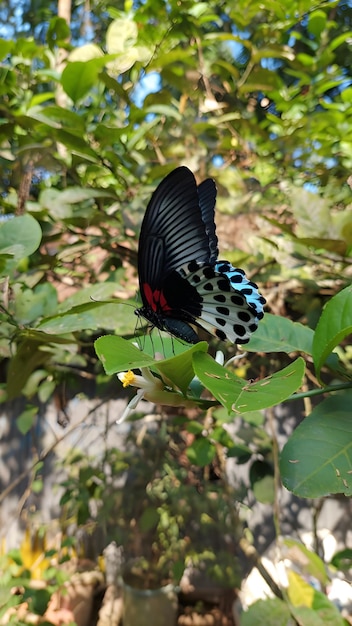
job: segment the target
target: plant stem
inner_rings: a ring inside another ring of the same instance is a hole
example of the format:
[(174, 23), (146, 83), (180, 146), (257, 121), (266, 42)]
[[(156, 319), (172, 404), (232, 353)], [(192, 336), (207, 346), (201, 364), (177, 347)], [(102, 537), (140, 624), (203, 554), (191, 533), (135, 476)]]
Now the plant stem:
[(283, 594), (281, 590), (268, 571), (263, 564), (260, 556), (253, 545), (243, 536), (240, 541), (239, 545), (242, 551), (245, 555), (253, 567), (257, 567), (258, 570), (276, 597), (283, 600)]
[(329, 385), (322, 388), (305, 391), (306, 392), (295, 393), (285, 400), (285, 402), (314, 396), (340, 390), (347, 389), (352, 389), (352, 382), (350, 383), (342, 383), (334, 385)]

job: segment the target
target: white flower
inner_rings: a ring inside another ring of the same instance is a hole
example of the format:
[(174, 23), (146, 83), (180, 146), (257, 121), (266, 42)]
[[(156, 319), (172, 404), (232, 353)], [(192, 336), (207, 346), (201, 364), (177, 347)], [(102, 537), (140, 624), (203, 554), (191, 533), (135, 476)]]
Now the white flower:
[(153, 391), (157, 389), (162, 389), (163, 387), (162, 381), (151, 374), (150, 370), (147, 368), (141, 368), (142, 376), (136, 374), (130, 370), (126, 372), (122, 372), (117, 375), (119, 379), (122, 383), (124, 387), (133, 386), (142, 390), (149, 391)]
[(131, 386), (138, 388), (136, 395), (131, 399), (122, 415), (117, 421), (118, 424), (122, 423), (129, 415), (132, 410), (135, 409), (141, 399), (145, 399), (156, 404), (161, 404), (169, 406), (194, 406), (194, 401), (185, 399), (183, 395), (177, 391), (166, 389), (163, 381), (152, 374), (148, 368), (141, 368), (141, 376), (135, 374), (130, 370), (126, 372), (122, 372), (117, 375), (124, 387)]
[[(120, 424), (128, 417), (132, 410), (136, 408), (140, 400), (147, 396), (153, 396), (158, 391), (163, 390), (163, 384), (161, 380), (152, 375), (148, 368), (141, 368), (142, 376), (134, 374), (131, 370), (117, 374), (118, 378), (122, 383), (124, 387), (132, 386), (138, 388), (136, 395), (132, 398), (121, 416), (116, 422)], [(147, 399), (152, 399), (148, 397)]]

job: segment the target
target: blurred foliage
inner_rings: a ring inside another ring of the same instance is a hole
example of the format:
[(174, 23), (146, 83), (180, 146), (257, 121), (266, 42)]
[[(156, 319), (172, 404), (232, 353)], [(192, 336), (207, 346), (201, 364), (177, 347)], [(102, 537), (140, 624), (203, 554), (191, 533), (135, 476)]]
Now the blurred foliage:
[[(256, 281), (268, 283), (268, 302), (274, 313), (287, 314), (314, 327), (325, 299), (350, 281), (351, 218), (350, 190), (346, 182), (350, 171), (352, 102), (351, 97), (349, 3), (291, 2), (284, 10), (276, 3), (231, 4), (153, 2), (109, 6), (99, 3), (82, 20), (82, 5), (72, 5), (71, 35), (63, 19), (51, 13), (47, 3), (39, 3), (34, 16), (29, 3), (23, 3), (21, 17), (16, 17), (29, 34), (0, 40), (1, 79), (0, 174), (3, 182), (2, 209), (3, 221), (16, 214), (16, 221), (2, 222), (0, 237), (3, 284), (1, 357), (11, 359), (4, 399), (24, 393), (30, 398), (38, 389), (46, 399), (61, 377), (78, 378), (83, 368), (95, 372), (94, 354), (89, 349), (91, 333), (109, 330), (131, 337), (135, 324), (131, 308), (106, 303), (113, 295), (133, 299), (136, 291), (136, 234), (149, 195), (159, 179), (182, 161), (202, 178), (212, 174), (218, 183), (218, 208), (232, 217), (246, 215), (242, 236), (235, 223), (237, 252), (231, 249), (231, 239), (224, 242), (231, 261), (244, 264)], [(3, 34), (15, 18), (13, 2), (2, 6)], [(19, 378), (13, 376), (23, 355), (31, 353)], [(39, 367), (42, 374), (31, 383), (31, 376)]]
[[(295, 432), (283, 450), (280, 469), (287, 488), (306, 497), (331, 493), (350, 493), (351, 450), (350, 411), (351, 350), (347, 343), (352, 328), (350, 299), (352, 232), (351, 174), (352, 134), (352, 9), (350, 1), (310, 2), (209, 2), (149, 0), (142, 2), (96, 2), (89, 13), (81, 2), (73, 3), (70, 25), (57, 15), (55, 3), (7, 0), (0, 7), (0, 163), (1, 182), (0, 261), (1, 298), (0, 309), (1, 403), (23, 396), (29, 403), (17, 421), (22, 436), (32, 428), (37, 416), (37, 401), (46, 402), (64, 385), (71, 395), (84, 389), (92, 395), (105, 392), (110, 380), (93, 350), (94, 339), (109, 332), (119, 335), (119, 352), (114, 355), (112, 338), (95, 346), (109, 373), (137, 367), (149, 368), (148, 380), (174, 409), (187, 400), (187, 407), (216, 408), (209, 428), (205, 412), (187, 426), (195, 437), (187, 451), (188, 462), (203, 468), (216, 462), (220, 449), (241, 462), (252, 459), (250, 480), (253, 491), (265, 503), (274, 501), (274, 467), (270, 439), (258, 425), (258, 410), (290, 398), (303, 381), (303, 355), (306, 364), (305, 391), (296, 398), (326, 390), (340, 393), (321, 402)], [(217, 220), (220, 243), (230, 261), (243, 267), (262, 287), (273, 315), (267, 313), (248, 349), (259, 354), (244, 362), (241, 374), (216, 362), (199, 346), (160, 365), (150, 354), (131, 354), (129, 340), (135, 333), (134, 307), (136, 288), (137, 233), (150, 194), (162, 177), (179, 164), (186, 164), (200, 180), (212, 175), (218, 185)], [(245, 420), (242, 434), (232, 444), (225, 427), (242, 409)], [(84, 482), (82, 474), (66, 485), (67, 505)], [(170, 530), (182, 546), (173, 512), (167, 511)], [(323, 463), (311, 458), (313, 445), (323, 445)], [(82, 511), (76, 507), (77, 523), (86, 523)], [(217, 401), (200, 396), (205, 386)], [(290, 614), (299, 617), (292, 594)], [(79, 505), (91, 496), (82, 489)], [(253, 437), (260, 447), (253, 452)], [(337, 397), (336, 412), (330, 400)], [(163, 486), (171, 476), (165, 471)]]

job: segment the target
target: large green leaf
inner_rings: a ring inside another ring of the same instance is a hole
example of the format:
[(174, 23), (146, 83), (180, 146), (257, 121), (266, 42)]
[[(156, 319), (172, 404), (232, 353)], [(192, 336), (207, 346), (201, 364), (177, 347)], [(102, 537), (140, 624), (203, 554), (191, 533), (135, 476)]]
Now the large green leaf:
[(207, 354), (195, 353), (193, 359), (195, 372), (201, 382), (227, 410), (242, 413), (267, 408), (279, 403), (286, 399), (301, 386), (305, 370), (305, 362), (301, 357), (282, 370), (261, 380), (251, 383), (236, 376), (230, 371), (220, 365)]
[(283, 352), (287, 353), (299, 351), (308, 354), (312, 353), (313, 330), (308, 327), (296, 322), (294, 322), (287, 318), (266, 313), (260, 323), (257, 330), (252, 336), (249, 343), (244, 346), (245, 350), (256, 352)]
[(282, 450), (280, 464), (282, 480), (285, 487), (297, 495), (311, 498), (320, 497), (333, 493), (343, 493), (347, 495), (352, 495), (352, 422), (351, 418), (352, 390), (331, 396), (319, 404), (312, 412), (296, 429)]
[(313, 358), (317, 376), (320, 378), (321, 369), (329, 355), (338, 344), (347, 336), (352, 333), (352, 286), (348, 286), (332, 298), (326, 305), (319, 320), (314, 336), (313, 343)]

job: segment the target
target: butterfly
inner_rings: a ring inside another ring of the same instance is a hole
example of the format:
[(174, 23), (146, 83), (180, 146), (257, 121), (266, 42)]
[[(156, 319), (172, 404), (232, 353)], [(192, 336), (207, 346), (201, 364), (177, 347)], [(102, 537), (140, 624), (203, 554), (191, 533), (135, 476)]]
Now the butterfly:
[(198, 186), (192, 171), (183, 166), (175, 169), (165, 177), (153, 193), (146, 210), (140, 232), (138, 258), (139, 285), (143, 305), (134, 312), (152, 324), (191, 345), (201, 340), (193, 327), (201, 327), (221, 340), (242, 344), (247, 343), (263, 317), (264, 297), (260, 295), (257, 285), (247, 279), (243, 270), (234, 267), (227, 261), (218, 260), (218, 243), (214, 218), (217, 189), (213, 179), (207, 179)]

